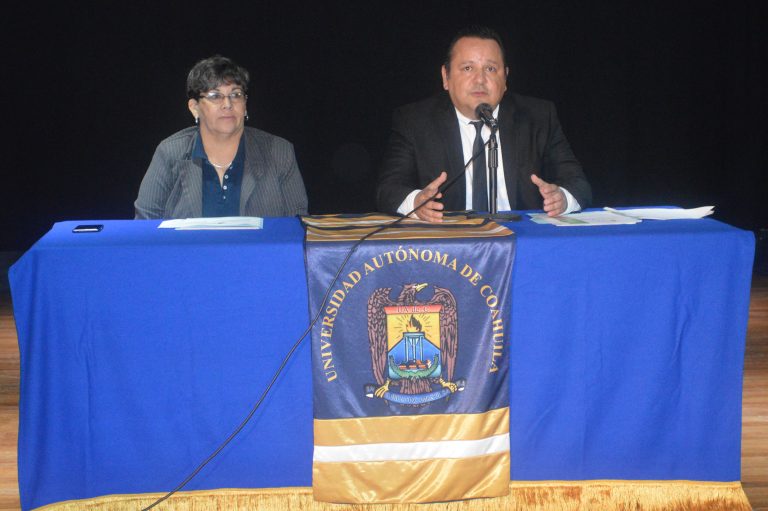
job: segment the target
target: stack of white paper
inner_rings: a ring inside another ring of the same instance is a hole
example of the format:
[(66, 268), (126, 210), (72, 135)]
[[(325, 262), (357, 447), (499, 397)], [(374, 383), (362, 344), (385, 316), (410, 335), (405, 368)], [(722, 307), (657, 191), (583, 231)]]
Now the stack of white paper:
[(213, 218), (199, 218), (177, 219), (163, 221), (157, 228), (170, 228), (178, 230), (224, 230), (247, 229), (263, 229), (263, 218), (259, 217), (215, 217)]
[(674, 208), (642, 208), (617, 210), (606, 206), (603, 211), (594, 211), (574, 213), (551, 218), (544, 213), (528, 213), (534, 223), (549, 224), (559, 226), (585, 226), (608, 225), (622, 225), (639, 223), (643, 220), (697, 219), (707, 216), (713, 213), (714, 206), (706, 206), (697, 208), (686, 209)]
[(672, 208), (644, 208), (616, 210), (608, 207), (603, 208), (608, 211), (635, 218), (642, 219), (660, 220), (679, 219), (696, 219), (713, 214), (714, 206), (704, 206), (702, 207), (686, 209)]
[(584, 226), (634, 224), (642, 220), (608, 211), (592, 211), (588, 212), (575, 213), (554, 217), (550, 217), (543, 213), (530, 213), (529, 215), (533, 222), (541, 224), (549, 224), (559, 226)]

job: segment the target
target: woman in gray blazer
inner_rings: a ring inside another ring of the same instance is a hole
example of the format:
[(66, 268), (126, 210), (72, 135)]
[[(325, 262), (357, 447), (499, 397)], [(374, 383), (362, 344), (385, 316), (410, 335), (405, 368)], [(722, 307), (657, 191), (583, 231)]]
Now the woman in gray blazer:
[(187, 81), (188, 107), (194, 118), (196, 126), (184, 129), (170, 136), (159, 144), (141, 184), (135, 206), (135, 219), (154, 219), (233, 216), (291, 216), (307, 214), (307, 197), (292, 145), (284, 139), (244, 125), (248, 118), (247, 103), (248, 71), (227, 58), (218, 55), (200, 61), (190, 70)]

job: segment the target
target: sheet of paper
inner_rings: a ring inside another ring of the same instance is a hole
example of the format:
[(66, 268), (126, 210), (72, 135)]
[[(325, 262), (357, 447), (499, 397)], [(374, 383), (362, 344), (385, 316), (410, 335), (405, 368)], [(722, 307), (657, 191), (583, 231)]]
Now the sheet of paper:
[(259, 217), (215, 217), (213, 218), (196, 218), (165, 220), (157, 228), (167, 228), (179, 230), (220, 230), (253, 229), (263, 229), (263, 218)]
[(591, 211), (587, 212), (574, 213), (557, 217), (550, 217), (543, 213), (528, 213), (533, 222), (541, 224), (549, 224), (559, 226), (585, 226), (608, 225), (623, 225), (639, 223), (641, 219), (615, 213), (610, 211)]
[(715, 206), (704, 206), (700, 207), (687, 209), (675, 208), (641, 208), (617, 210), (612, 208), (606, 207), (604, 209), (611, 212), (639, 219), (654, 220), (685, 219), (698, 219), (712, 214)]

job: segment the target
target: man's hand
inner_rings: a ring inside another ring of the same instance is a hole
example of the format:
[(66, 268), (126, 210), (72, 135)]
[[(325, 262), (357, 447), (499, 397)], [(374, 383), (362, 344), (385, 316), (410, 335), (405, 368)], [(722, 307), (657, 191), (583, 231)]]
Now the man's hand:
[[(443, 171), (439, 176), (419, 192), (414, 199), (414, 207), (418, 208), (414, 214), (420, 219), (431, 222), (442, 222), (444, 205), (436, 199), (442, 198), (442, 193), (438, 193), (439, 188), (447, 179), (447, 173)], [(420, 208), (417, 207), (426, 202), (424, 206)]]
[(532, 182), (538, 187), (539, 191), (543, 198), (543, 208), (547, 215), (551, 217), (557, 216), (563, 213), (566, 209), (567, 204), (565, 195), (564, 195), (559, 186), (546, 182), (533, 173), (531, 177)]

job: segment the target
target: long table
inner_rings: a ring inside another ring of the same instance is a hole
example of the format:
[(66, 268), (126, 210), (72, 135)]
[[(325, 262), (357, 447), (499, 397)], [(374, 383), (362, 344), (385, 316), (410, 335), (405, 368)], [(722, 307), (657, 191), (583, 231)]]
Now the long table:
[[(303, 230), (297, 218), (266, 219), (263, 231), (179, 231), (157, 228), (158, 221), (101, 221), (101, 233), (72, 233), (77, 222), (59, 222), (14, 265), (9, 273), (21, 358), (19, 449), (19, 486), (23, 509), (100, 495), (163, 492), (172, 489), (227, 437), (248, 413), (290, 347), (307, 326), (309, 318), (303, 248)], [(754, 235), (711, 219), (663, 221), (600, 227), (557, 227), (525, 221), (507, 224), (517, 235), (510, 348), (511, 479), (516, 481), (653, 480), (736, 481), (740, 479), (741, 390)], [(185, 489), (306, 487), (311, 485), (312, 409), (309, 341), (305, 339), (257, 413), (235, 440), (197, 475)]]

